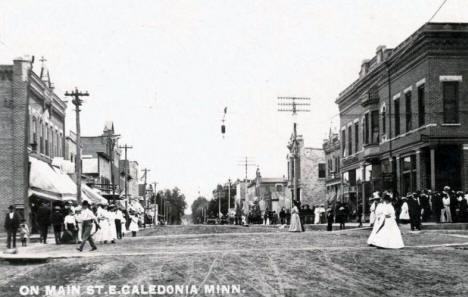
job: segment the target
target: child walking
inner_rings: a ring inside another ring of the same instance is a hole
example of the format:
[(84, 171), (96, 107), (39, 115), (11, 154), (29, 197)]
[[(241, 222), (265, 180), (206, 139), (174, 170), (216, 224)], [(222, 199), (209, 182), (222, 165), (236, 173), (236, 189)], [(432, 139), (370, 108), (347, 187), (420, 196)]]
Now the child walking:
[(25, 219), (23, 219), (21, 220), (20, 229), (20, 234), (22, 245), (23, 247), (27, 246), (28, 238), (29, 240), (30, 231)]

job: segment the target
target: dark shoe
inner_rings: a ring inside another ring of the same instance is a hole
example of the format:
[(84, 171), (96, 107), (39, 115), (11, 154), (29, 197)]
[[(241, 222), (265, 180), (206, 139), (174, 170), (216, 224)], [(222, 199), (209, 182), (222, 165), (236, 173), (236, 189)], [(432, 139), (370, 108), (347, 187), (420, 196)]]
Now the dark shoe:
[(114, 244), (116, 243), (115, 240), (112, 240), (111, 243)]
[(77, 248), (78, 251), (81, 252), (82, 252), (82, 249), (81, 248)]
[(90, 250), (90, 251), (94, 251), (97, 250), (97, 247), (95, 247)]

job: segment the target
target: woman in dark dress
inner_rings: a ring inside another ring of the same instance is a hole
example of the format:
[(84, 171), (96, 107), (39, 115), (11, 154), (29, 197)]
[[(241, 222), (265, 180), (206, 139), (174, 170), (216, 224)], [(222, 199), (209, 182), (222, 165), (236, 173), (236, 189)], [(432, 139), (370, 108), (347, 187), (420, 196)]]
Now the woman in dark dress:
[(61, 238), (60, 242), (64, 244), (72, 244), (76, 243), (77, 235), (77, 225), (75, 216), (73, 214), (73, 210), (69, 209), (64, 219), (64, 231)]

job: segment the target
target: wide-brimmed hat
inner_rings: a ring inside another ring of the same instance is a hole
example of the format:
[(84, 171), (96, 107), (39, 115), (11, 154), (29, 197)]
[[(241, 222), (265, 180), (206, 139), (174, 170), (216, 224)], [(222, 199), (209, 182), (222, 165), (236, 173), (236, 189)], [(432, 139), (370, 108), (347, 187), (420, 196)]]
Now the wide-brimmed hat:
[(444, 186), (443, 190), (444, 188), (444, 191), (449, 191), (451, 188), (448, 186)]
[(10, 210), (14, 210), (15, 208), (15, 206), (13, 205), (11, 205), (7, 208)]
[(54, 209), (58, 210), (56, 209), (60, 210), (62, 208), (59, 206), (54, 206)]

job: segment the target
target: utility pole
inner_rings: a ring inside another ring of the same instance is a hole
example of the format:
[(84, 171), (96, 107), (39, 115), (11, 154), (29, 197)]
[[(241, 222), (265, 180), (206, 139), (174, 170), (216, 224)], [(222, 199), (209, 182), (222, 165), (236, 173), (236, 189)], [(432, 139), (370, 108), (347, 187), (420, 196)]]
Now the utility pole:
[(296, 117), (298, 112), (310, 112), (310, 98), (306, 97), (278, 97), (278, 111), (283, 112), (291, 112), (293, 117), (293, 133), (292, 142), (290, 146), (290, 150), (292, 151), (293, 155), (292, 169), (291, 172), (293, 180), (292, 195), (293, 200), (297, 202), (301, 199), (298, 194), (298, 177), (299, 169), (297, 166), (299, 159), (299, 148), (297, 138), (297, 128)]
[(158, 210), (156, 198), (157, 198), (157, 189), (156, 191), (157, 182), (153, 182), (154, 186), (153, 194), (154, 200), (154, 206), (153, 204), (154, 212), (153, 223), (154, 227), (156, 227), (156, 223), (158, 218), (158, 214), (159, 210)]
[(230, 194), (231, 190), (231, 181), (232, 180), (228, 179), (228, 213), (229, 215), (230, 206), (231, 202), (230, 204), (231, 192)]
[(147, 173), (151, 170), (146, 168), (142, 170), (144, 173), (144, 212), (143, 225), (145, 229), (146, 227), (146, 209), (147, 199), (146, 195), (147, 177)]
[(73, 98), (71, 103), (75, 105), (76, 119), (76, 144), (77, 150), (75, 170), (77, 187), (77, 200), (80, 204), (82, 200), (81, 195), (81, 176), (82, 172), (81, 163), (81, 140), (80, 117), (80, 107), (84, 101), (79, 97), (89, 96), (89, 92), (80, 92), (75, 86), (75, 90), (70, 92), (66, 91), (65, 96)]
[(128, 158), (127, 153), (128, 149), (132, 149), (133, 147), (126, 144), (123, 146), (119, 146), (119, 148), (124, 149), (125, 164), (124, 169), (124, 174), (125, 182), (124, 180), (125, 196), (125, 207), (127, 211), (128, 203), (128, 173), (129, 169)]
[(241, 160), (238, 165), (241, 166), (243, 166), (245, 169), (245, 181), (247, 181), (248, 177), (248, 167), (253, 166), (257, 166), (257, 164), (253, 163), (252, 159), (249, 159), (246, 155), (245, 159)]
[(221, 199), (220, 194), (219, 187), (217, 187), (218, 201), (218, 217), (220, 220), (221, 216)]

